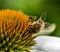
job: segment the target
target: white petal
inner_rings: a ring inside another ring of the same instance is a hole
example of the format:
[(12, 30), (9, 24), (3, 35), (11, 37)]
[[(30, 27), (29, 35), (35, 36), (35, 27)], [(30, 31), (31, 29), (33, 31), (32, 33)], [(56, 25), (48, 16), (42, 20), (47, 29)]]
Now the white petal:
[(35, 39), (37, 43), (38, 46), (36, 47), (35, 48), (39, 50), (42, 50), (40, 49), (50, 52), (60, 52), (60, 38), (58, 37), (46, 36), (40, 36)]

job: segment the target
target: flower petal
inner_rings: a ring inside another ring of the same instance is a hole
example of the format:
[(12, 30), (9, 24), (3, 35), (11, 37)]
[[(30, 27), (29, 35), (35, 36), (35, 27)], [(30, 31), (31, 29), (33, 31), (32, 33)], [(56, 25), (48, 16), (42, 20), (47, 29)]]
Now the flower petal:
[(37, 49), (37, 50), (41, 50), (51, 52), (60, 52), (60, 38), (58, 37), (46, 36), (40, 36), (35, 39), (37, 43), (38, 46), (36, 47), (37, 46), (33, 47)]

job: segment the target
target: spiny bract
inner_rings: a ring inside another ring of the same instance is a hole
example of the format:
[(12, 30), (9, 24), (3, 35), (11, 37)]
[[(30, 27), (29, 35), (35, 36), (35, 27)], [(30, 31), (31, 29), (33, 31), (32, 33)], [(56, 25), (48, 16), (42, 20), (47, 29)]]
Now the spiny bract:
[(33, 22), (24, 22), (24, 21), (29, 19), (29, 16), (26, 15), (21, 12), (20, 12), (13, 10), (1, 10), (0, 13), (0, 52), (14, 52), (23, 51), (27, 51), (31, 49), (30, 47), (33, 45), (35, 45), (35, 41), (33, 39), (37, 37), (33, 36), (32, 35), (32, 34), (28, 32), (29, 25)]

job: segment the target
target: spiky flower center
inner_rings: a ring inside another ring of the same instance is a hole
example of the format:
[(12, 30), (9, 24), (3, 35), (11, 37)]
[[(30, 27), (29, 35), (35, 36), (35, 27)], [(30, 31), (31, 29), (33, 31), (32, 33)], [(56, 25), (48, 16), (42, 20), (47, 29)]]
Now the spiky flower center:
[(0, 12), (0, 48), (1, 52), (2, 50), (6, 52), (7, 51), (12, 51), (10, 50), (16, 51), (17, 50), (24, 51), (28, 50), (27, 51), (31, 49), (30, 47), (35, 44), (35, 41), (33, 40), (35, 37), (36, 36), (32, 36), (32, 34), (28, 31), (29, 25), (31, 25), (32, 22), (24, 22), (24, 21), (29, 19), (29, 16), (26, 15), (21, 12), (18, 12), (14, 10), (3, 10), (1, 11)]

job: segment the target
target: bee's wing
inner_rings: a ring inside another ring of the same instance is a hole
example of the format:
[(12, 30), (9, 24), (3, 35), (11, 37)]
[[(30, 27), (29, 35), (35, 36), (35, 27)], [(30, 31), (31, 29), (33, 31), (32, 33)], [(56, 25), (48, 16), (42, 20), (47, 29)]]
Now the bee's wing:
[[(33, 22), (37, 20), (37, 18), (36, 16), (30, 16), (29, 20), (24, 20), (24, 22)], [(38, 20), (43, 19), (41, 20), (45, 21), (47, 16), (47, 12), (45, 11), (41, 14), (40, 19), (38, 19)]]
[(43, 19), (41, 20), (46, 21), (47, 13), (45, 10), (44, 13), (43, 11), (40, 17), (40, 19)]

